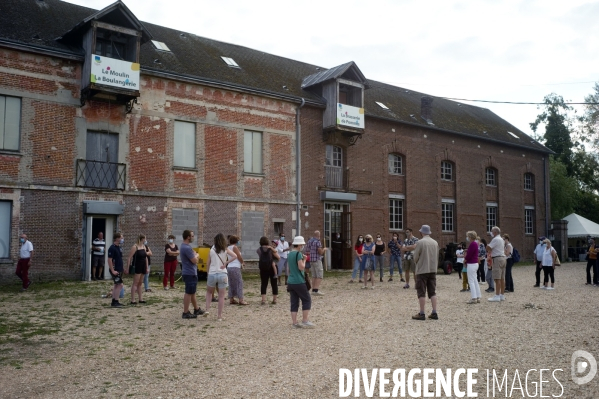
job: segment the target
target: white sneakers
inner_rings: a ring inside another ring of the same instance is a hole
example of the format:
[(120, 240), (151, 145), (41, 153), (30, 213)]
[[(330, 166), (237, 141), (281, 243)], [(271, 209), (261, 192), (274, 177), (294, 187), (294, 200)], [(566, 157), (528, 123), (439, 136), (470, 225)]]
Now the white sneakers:
[(501, 301), (501, 297), (500, 295), (496, 295), (488, 299), (489, 302), (499, 302)]
[(552, 287), (549, 286), (545, 288), (548, 290), (553, 290), (556, 288)]
[(502, 294), (500, 294), (500, 299), (501, 301), (505, 301), (505, 296)]

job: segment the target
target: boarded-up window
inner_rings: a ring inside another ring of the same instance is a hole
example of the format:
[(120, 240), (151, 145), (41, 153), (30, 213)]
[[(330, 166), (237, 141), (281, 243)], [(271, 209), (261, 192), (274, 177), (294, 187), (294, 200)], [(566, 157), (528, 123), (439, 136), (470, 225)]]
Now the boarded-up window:
[(12, 202), (8, 201), (0, 201), (0, 258), (10, 258), (10, 235), (11, 221), (12, 219), (11, 214), (11, 210)]
[(244, 131), (244, 172), (262, 174), (262, 133), (260, 132)]
[(195, 151), (196, 147), (195, 138), (195, 124), (187, 122), (175, 121), (174, 136), (174, 158), (173, 165), (176, 167), (195, 168), (196, 164), (195, 159)]
[(20, 124), (21, 102), (20, 98), (12, 97), (0, 96), (0, 149), (5, 150), (12, 150), (16, 151), (19, 150), (20, 138)]

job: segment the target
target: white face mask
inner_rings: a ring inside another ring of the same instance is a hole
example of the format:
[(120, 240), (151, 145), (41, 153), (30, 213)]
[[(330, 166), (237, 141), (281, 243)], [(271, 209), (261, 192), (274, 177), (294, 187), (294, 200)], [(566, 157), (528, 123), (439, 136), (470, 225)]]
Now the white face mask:
[(466, 241), (469, 242), (470, 242), (470, 238), (468, 237), (466, 237)]
[(173, 239), (169, 239), (169, 243), (173, 243), (175, 241)]

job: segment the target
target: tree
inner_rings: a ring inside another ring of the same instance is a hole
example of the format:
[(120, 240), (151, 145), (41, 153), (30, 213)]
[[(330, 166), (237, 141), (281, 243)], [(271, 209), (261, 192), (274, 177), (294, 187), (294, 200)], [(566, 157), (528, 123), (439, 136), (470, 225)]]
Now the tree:
[(579, 188), (576, 180), (568, 175), (566, 166), (556, 157), (552, 155), (550, 158), (550, 188), (551, 210), (551, 220), (558, 220), (574, 212), (579, 196)]
[(566, 166), (567, 176), (573, 176), (575, 171), (573, 159), (573, 151), (574, 144), (571, 139), (571, 129), (572, 123), (568, 113), (574, 109), (565, 103), (562, 97), (554, 93), (552, 93), (544, 97), (544, 111), (538, 115), (535, 121), (529, 125), (536, 134), (537, 129), (540, 124), (545, 124), (545, 134), (544, 136), (545, 146), (554, 151), (558, 160)]
[(589, 142), (595, 149), (599, 148), (599, 83), (595, 83), (594, 88), (594, 92), (585, 98), (585, 102), (586, 102), (584, 114), (579, 118), (581, 135), (581, 139), (586, 142)]

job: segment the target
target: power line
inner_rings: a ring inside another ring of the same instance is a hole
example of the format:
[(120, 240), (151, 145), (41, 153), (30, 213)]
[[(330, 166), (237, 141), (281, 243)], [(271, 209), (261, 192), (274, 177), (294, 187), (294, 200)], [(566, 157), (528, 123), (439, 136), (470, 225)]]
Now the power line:
[[(544, 102), (517, 102), (505, 101), (483, 100), (476, 100), (456, 98), (444, 97), (436, 97), (439, 98), (456, 101), (480, 102), (485, 103), (509, 104), (520, 105), (549, 105)], [(595, 102), (564, 102), (564, 104), (569, 105), (599, 105), (599, 103)]]

